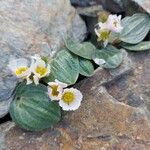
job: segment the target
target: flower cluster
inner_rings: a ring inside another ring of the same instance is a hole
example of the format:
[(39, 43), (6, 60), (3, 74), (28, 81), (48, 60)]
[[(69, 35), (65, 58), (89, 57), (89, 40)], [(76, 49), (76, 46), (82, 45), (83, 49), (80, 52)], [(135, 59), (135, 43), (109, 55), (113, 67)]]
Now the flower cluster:
[(78, 109), (81, 103), (83, 97), (82, 93), (78, 90), (74, 88), (66, 88), (67, 86), (68, 85), (57, 80), (54, 81), (56, 82), (49, 82), (48, 85), (48, 94), (51, 100), (56, 101), (54, 100), (59, 101), (59, 105), (63, 108), (62, 109), (67, 111), (68, 110), (74, 110)]
[[(39, 80), (44, 77), (48, 76), (50, 73), (50, 65), (45, 62), (39, 55), (34, 55), (36, 56), (31, 57), (31, 63), (29, 64), (28, 60), (23, 58), (10, 60), (10, 61), (8, 66), (13, 73), (15, 75), (19, 78), (26, 79), (27, 82), (25, 83), (28, 84), (34, 83), (37, 85), (39, 84)], [(78, 90), (74, 88), (66, 88), (68, 84), (60, 82), (56, 78), (55, 82), (49, 82), (48, 85), (48, 94), (51, 100), (54, 101), (59, 101), (59, 105), (61, 106), (63, 110), (74, 110), (78, 109), (81, 103), (83, 97), (82, 93)]]
[(105, 47), (106, 47), (109, 41), (109, 37), (111, 32), (120, 33), (123, 28), (121, 25), (121, 15), (117, 16), (118, 15), (109, 15), (106, 21), (104, 22), (100, 22), (98, 23), (98, 27), (95, 28), (95, 32), (98, 37), (98, 41), (102, 41), (104, 46)]
[(29, 64), (28, 60), (23, 58), (18, 59), (14, 59), (10, 60), (9, 64), (8, 65), (8, 66), (13, 73), (15, 75), (19, 78), (25, 79), (27, 80), (27, 84), (30, 84), (34, 82), (37, 86), (39, 84), (39, 80), (44, 77), (48, 76), (50, 72), (50, 65), (45, 63), (45, 61), (41, 59), (41, 57), (37, 55), (36, 55), (32, 57), (31, 58), (31, 63)]

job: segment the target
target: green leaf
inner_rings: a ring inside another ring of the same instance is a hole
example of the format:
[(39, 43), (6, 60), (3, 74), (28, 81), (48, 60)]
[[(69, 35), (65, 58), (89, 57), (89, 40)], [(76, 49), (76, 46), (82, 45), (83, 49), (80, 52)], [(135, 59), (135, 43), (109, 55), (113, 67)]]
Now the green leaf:
[(137, 13), (139, 14), (134, 14), (133, 16), (129, 17), (125, 17), (122, 21), (123, 30), (121, 31), (120, 36), (120, 40), (124, 42), (132, 44), (136, 44), (140, 42), (145, 38), (148, 33), (150, 29), (150, 19), (149, 15), (145, 14)]
[(150, 50), (150, 41), (142, 41), (144, 42), (140, 42), (140, 43), (135, 45), (131, 44), (123, 43), (121, 46), (126, 49), (132, 51), (139, 51)]
[(57, 53), (57, 54), (53, 61), (52, 61), (50, 65), (51, 65), (51, 70), (50, 74), (45, 80), (46, 82), (50, 82), (55, 80), (56, 79), (57, 79), (62, 82), (67, 83), (69, 85), (71, 85), (75, 83), (78, 78), (79, 74), (79, 64), (78, 57), (75, 55), (70, 53), (68, 50), (64, 49)]
[(121, 51), (117, 49), (111, 45), (108, 45), (105, 49), (99, 50), (98, 49), (95, 53), (95, 55), (93, 55), (93, 60), (97, 58), (100, 59), (105, 60), (105, 63), (101, 66), (104, 68), (112, 69), (118, 67), (121, 63), (123, 59), (123, 56), (122, 51)]
[(88, 59), (92, 59), (92, 56), (95, 51), (96, 48), (95, 47), (92, 43), (88, 42), (78, 43), (76, 43), (71, 39), (70, 38), (65, 40), (65, 44), (68, 49), (69, 50), (73, 53), (81, 57)]
[(60, 119), (61, 115), (60, 110), (60, 108), (57, 103), (50, 101), (47, 94), (47, 89), (45, 85), (39, 84), (37, 87), (35, 84), (25, 85), (25, 83), (22, 83), (17, 87), (16, 92), (14, 99), (11, 103), (10, 108), (10, 114), (12, 118), (13, 121), (20, 127), (29, 131), (40, 131), (47, 128), (51, 127), (57, 123)]
[(79, 58), (79, 72), (80, 74), (88, 77), (92, 75), (94, 71), (94, 69), (93, 65), (90, 61), (83, 58)]

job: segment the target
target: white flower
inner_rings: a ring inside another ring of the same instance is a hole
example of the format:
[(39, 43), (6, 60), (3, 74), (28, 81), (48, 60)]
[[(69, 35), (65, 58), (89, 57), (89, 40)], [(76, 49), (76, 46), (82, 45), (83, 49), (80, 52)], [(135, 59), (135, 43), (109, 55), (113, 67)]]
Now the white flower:
[(33, 80), (36, 85), (39, 84), (39, 80), (44, 77), (49, 75), (50, 71), (50, 67), (49, 63), (48, 65), (44, 62), (46, 61), (44, 61), (37, 55), (36, 55), (33, 57), (32, 58), (31, 70), (34, 75), (33, 78)]
[(118, 33), (122, 31), (121, 30), (124, 28), (121, 26), (121, 15), (117, 16), (118, 15), (109, 15), (107, 21), (106, 20), (107, 28), (108, 29), (111, 31), (116, 32)]
[(48, 94), (51, 100), (60, 100), (63, 92), (63, 89), (67, 87), (67, 84), (61, 82), (57, 80), (54, 81), (56, 82), (49, 82), (48, 85)]
[(98, 37), (98, 41), (102, 41), (105, 48), (107, 46), (110, 33), (110, 31), (106, 29), (100, 28), (101, 29), (96, 29), (95, 27), (95, 32)]
[(71, 89), (65, 89), (63, 93), (62, 92), (62, 96), (59, 102), (59, 104), (62, 108), (62, 109), (67, 111), (74, 110), (78, 109), (81, 103), (83, 97), (82, 93), (78, 90), (74, 88), (69, 88)]
[(19, 78), (27, 78), (25, 77), (30, 76), (31, 72), (29, 66), (28, 65), (28, 61), (26, 59), (22, 58), (18, 59), (14, 59), (10, 60), (9, 64), (8, 65), (8, 66), (13, 73)]
[(95, 58), (94, 61), (95, 63), (101, 66), (102, 65), (106, 63), (104, 59)]

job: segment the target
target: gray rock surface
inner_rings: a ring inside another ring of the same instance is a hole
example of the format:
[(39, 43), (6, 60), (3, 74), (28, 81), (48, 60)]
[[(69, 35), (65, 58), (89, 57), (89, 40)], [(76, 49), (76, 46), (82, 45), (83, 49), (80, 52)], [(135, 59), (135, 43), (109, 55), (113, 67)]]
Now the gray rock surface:
[(124, 7), (123, 2), (122, 0), (110, 0), (112, 1), (108, 0), (101, 0), (104, 10), (105, 9), (110, 12), (116, 13), (120, 13), (124, 11)]
[(148, 0), (125, 0), (121, 2), (125, 3), (124, 4), (126, 15), (131, 15), (135, 13), (142, 12), (146, 13), (144, 12), (146, 12), (150, 14), (150, 1)]
[(70, 0), (72, 5), (79, 7), (85, 7), (93, 5), (96, 5), (98, 1), (99, 2), (102, 0)]
[(121, 0), (110, 0), (112, 1), (108, 0), (70, 0), (72, 4), (73, 5), (77, 7), (87, 7), (97, 5), (102, 5), (104, 9), (109, 11), (111, 12), (118, 13), (123, 11), (123, 4)]
[(148, 0), (132, 0), (135, 2), (141, 7), (146, 11), (144, 12), (146, 12), (150, 14), (150, 1)]
[(133, 107), (140, 108), (141, 108), (146, 111), (146, 115), (147, 113), (149, 120), (150, 118), (150, 76), (150, 51), (146, 51), (144, 52), (135, 53), (131, 52), (130, 51), (129, 55), (132, 60), (133, 69), (132, 73), (129, 74), (131, 75), (125, 76), (121, 78), (115, 82), (107, 86), (107, 90), (109, 93), (111, 95), (120, 102), (122, 102)]
[(130, 15), (134, 13), (141, 12), (145, 12), (150, 13), (150, 1), (148, 0), (69, 0), (73, 3), (72, 4), (78, 7), (84, 7), (98, 5), (102, 5), (105, 10), (115, 13), (118, 13), (126, 11), (127, 12), (125, 13)]
[[(37, 53), (43, 55), (50, 56), (54, 54), (63, 44), (63, 38), (69, 35), (73, 36), (77, 41), (81, 41), (85, 38), (86, 32), (86, 28), (85, 24), (78, 15), (73, 7), (71, 7), (69, 0), (46, 0), (42, 1), (36, 0), (1, 0), (0, 3), (0, 63), (0, 71), (1, 69), (0, 76), (0, 118), (7, 113), (8, 107), (9, 102), (12, 92), (15, 87), (17, 82), (16, 78), (11, 75), (7, 67), (8, 62), (11, 57), (25, 57), (30, 56)], [(7, 100), (8, 102), (3, 102)]]

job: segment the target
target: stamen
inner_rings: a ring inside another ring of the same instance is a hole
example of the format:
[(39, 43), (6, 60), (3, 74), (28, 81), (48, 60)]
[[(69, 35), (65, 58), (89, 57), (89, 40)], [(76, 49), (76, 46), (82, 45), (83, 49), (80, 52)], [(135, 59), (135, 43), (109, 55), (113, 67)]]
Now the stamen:
[(113, 23), (116, 28), (118, 23), (117, 22), (117, 21), (114, 21)]
[(25, 72), (28, 68), (29, 67), (19, 67), (21, 68), (17, 68), (15, 72), (17, 74), (15, 75), (20, 75)]
[(51, 86), (50, 86), (52, 90), (52, 93), (50, 93), (54, 96), (58, 96), (59, 92), (57, 91), (58, 89), (58, 85), (53, 85)]
[(62, 100), (69, 105), (69, 103), (71, 103), (74, 99), (74, 94), (71, 92), (65, 92), (62, 96)]
[(103, 41), (107, 40), (109, 36), (109, 32), (107, 31), (101, 31), (100, 34), (100, 39)]
[(47, 72), (47, 68), (39, 66), (37, 66), (35, 70), (36, 73), (40, 74), (40, 76), (46, 75), (44, 74)]

